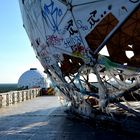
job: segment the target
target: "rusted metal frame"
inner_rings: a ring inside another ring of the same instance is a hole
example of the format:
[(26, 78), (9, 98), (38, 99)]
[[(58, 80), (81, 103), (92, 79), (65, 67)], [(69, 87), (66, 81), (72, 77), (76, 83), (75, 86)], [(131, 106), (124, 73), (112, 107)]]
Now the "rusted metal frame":
[(117, 32), (117, 29), (118, 31), (120, 27), (121, 29), (121, 27), (132, 14), (139, 8), (140, 4), (139, 3), (137, 7), (136, 5), (136, 7), (130, 15), (129, 14), (127, 18), (126, 16), (126, 18), (116, 29), (114, 26), (114, 31), (113, 32), (111, 31), (110, 33), (104, 40), (97, 49), (93, 52), (92, 51), (92, 55), (93, 57), (97, 56), (97, 55), (101, 50), (107, 43), (112, 36)]

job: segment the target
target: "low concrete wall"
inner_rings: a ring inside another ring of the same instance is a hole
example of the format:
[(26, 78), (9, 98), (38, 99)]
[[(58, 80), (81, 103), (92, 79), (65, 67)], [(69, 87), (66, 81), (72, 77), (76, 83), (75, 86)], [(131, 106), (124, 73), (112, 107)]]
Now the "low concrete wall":
[(0, 93), (0, 108), (8, 106), (12, 104), (14, 104), (19, 103), (24, 101), (29, 100), (38, 96), (39, 96), (40, 92), (39, 93), (40, 89), (36, 88), (38, 89), (20, 90), (22, 91), (13, 91), (5, 93)]

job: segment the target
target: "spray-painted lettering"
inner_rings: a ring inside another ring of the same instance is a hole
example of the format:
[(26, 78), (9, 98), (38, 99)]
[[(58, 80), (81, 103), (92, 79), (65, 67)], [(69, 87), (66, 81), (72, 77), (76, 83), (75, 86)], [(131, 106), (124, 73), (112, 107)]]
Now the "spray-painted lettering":
[(87, 21), (89, 22), (90, 26), (91, 29), (95, 24), (95, 23), (99, 22), (100, 19), (98, 18), (96, 18), (97, 10), (95, 10), (91, 12), (90, 15), (90, 16)]
[(55, 35), (50, 35), (48, 36), (47, 37), (47, 41), (50, 46), (61, 45), (61, 44), (63, 40), (64, 39)]
[(87, 21), (88, 21), (88, 22), (90, 25), (90, 29), (92, 29), (95, 24), (101, 20), (101, 17), (102, 19), (105, 15), (106, 17), (107, 12), (111, 10), (112, 9), (112, 5), (109, 5), (108, 8), (108, 10), (105, 10), (100, 16), (99, 18), (99, 13), (97, 18), (97, 10), (95, 10), (89, 13), (90, 15), (90, 16)]
[(73, 55), (75, 55), (81, 57), (83, 56), (85, 52), (85, 48), (80, 44), (82, 43), (77, 43), (77, 44), (71, 47), (73, 51)]
[(75, 30), (73, 26), (73, 20), (69, 20), (68, 23), (67, 30), (69, 31), (70, 35), (71, 36), (75, 34), (76, 33), (78, 33), (78, 30)]
[(59, 23), (58, 24), (59, 19), (63, 14), (62, 10), (56, 6), (55, 5), (53, 1), (51, 0), (50, 3), (51, 4), (46, 5), (48, 4), (44, 4), (43, 11), (43, 17), (44, 15), (47, 19), (47, 22), (49, 22), (51, 26), (53, 31), (58, 31), (58, 27)]
[(88, 30), (88, 26), (84, 25), (83, 24), (81, 20), (77, 20), (76, 23), (78, 27), (78, 29), (80, 29), (84, 31)]
[(65, 39), (64, 42), (64, 46), (67, 48), (75, 45), (79, 43), (82, 43), (82, 41), (80, 37), (78, 36), (73, 36), (75, 37), (70, 37)]

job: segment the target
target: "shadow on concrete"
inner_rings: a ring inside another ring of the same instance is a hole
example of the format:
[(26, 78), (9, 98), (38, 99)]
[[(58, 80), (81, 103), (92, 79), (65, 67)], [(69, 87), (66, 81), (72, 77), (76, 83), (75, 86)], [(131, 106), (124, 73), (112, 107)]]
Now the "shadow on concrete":
[(60, 107), (51, 107), (53, 108), (41, 109), (40, 109), (36, 111), (13, 115), (2, 117), (0, 119), (0, 140), (35, 140), (86, 140), (93, 140), (91, 139), (98, 140), (104, 139), (111, 140), (122, 140), (120, 139), (127, 140), (139, 140), (140, 136), (136, 135), (129, 134), (123, 133), (116, 131), (101, 129), (99, 129), (96, 127), (73, 117), (69, 116), (65, 113), (64, 108)]

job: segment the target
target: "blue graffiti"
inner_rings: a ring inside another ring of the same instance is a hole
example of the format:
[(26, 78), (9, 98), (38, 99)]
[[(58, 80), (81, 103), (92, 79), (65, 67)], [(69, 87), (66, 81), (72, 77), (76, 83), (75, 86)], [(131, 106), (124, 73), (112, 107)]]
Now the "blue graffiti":
[(88, 30), (88, 26), (84, 25), (83, 24), (81, 20), (77, 20), (76, 22), (78, 27), (78, 29), (80, 29), (84, 31)]
[(44, 5), (43, 9), (44, 7), (43, 12), (43, 16), (47, 17), (47, 24), (49, 22), (51, 26), (53, 31), (58, 31), (58, 27), (59, 23), (58, 24), (59, 19), (63, 14), (62, 10), (56, 6), (55, 5), (53, 1), (51, 0), (50, 3), (51, 4), (46, 5), (48, 4), (44, 4)]
[(69, 37), (64, 40), (64, 44), (65, 48), (68, 48), (77, 44), (81, 44), (82, 42), (81, 38), (78, 36), (72, 36), (74, 37)]

